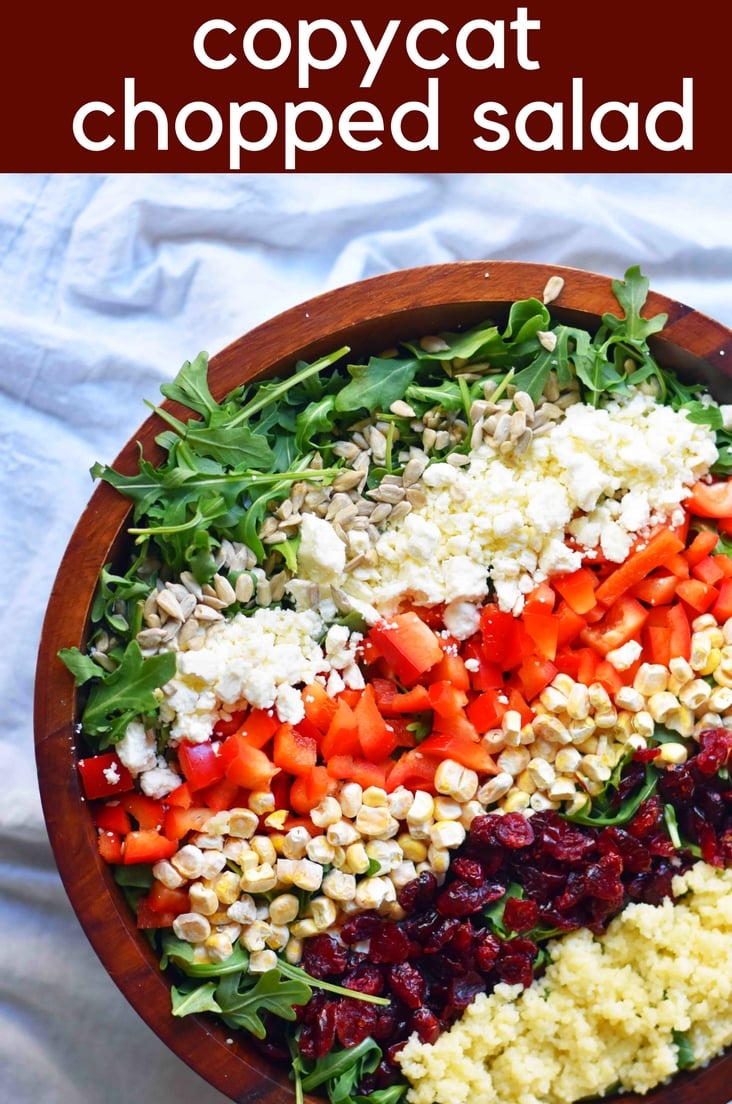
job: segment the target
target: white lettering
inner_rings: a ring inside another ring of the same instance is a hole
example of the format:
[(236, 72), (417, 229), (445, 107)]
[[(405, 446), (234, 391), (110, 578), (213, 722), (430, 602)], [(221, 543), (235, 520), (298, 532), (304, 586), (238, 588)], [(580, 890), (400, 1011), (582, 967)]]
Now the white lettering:
[[(624, 149), (637, 150), (639, 133), (638, 128), (638, 103), (625, 103), (618, 101), (608, 101), (597, 108), (593, 113), (590, 120), (590, 131), (593, 139), (599, 147), (609, 151), (616, 151)], [(603, 123), (612, 112), (621, 116), (625, 121), (626, 127), (625, 134), (617, 140), (613, 140), (606, 137), (603, 130)]]
[[(516, 134), (523, 147), (536, 151), (542, 151), (548, 149), (563, 149), (563, 105), (559, 102), (550, 103), (537, 101), (528, 104), (521, 108), (516, 117)], [(545, 114), (549, 117), (551, 124), (550, 132), (546, 138), (538, 140), (532, 138), (528, 133), (527, 125), (530, 117), (539, 113)]]
[(522, 7), (517, 9), (517, 18), (510, 23), (510, 29), (517, 31), (517, 50), (516, 54), (518, 62), (521, 68), (526, 70), (540, 68), (540, 62), (528, 59), (528, 31), (541, 29), (541, 20), (528, 20), (528, 8)]
[[(418, 101), (410, 101), (399, 106), (394, 113), (391, 123), (391, 134), (398, 145), (405, 150), (414, 151), (425, 149), (437, 150), (439, 146), (438, 131), (438, 89), (439, 83), (437, 78), (428, 78), (428, 88), (427, 103), (423, 104)], [(408, 140), (404, 134), (403, 125), (406, 115), (414, 113), (424, 115), (427, 123), (424, 136), (416, 140)]]
[(156, 147), (159, 151), (168, 149), (168, 122), (166, 114), (163, 108), (153, 101), (141, 101), (138, 105), (135, 101), (135, 78), (124, 78), (124, 150), (135, 150), (135, 129), (137, 120), (142, 113), (149, 113), (155, 118), (157, 125), (157, 138)]
[(376, 48), (369, 34), (361, 20), (356, 20), (351, 23), (369, 64), (359, 87), (370, 88), (379, 71), (388, 50), (400, 25), (400, 20), (390, 20)]
[(235, 55), (230, 52), (223, 58), (213, 58), (208, 52), (206, 40), (210, 32), (214, 30), (221, 30), (230, 36), (236, 29), (235, 25), (226, 20), (218, 19), (211, 19), (200, 26), (195, 33), (193, 40), (193, 51), (198, 61), (207, 68), (214, 70), (221, 70), (229, 67), (236, 62)]
[[(505, 65), (504, 38), (504, 24), (502, 20), (497, 23), (483, 19), (474, 19), (461, 27), (456, 38), (456, 49), (458, 57), (468, 67), (475, 70), (494, 68), (504, 69)], [(470, 51), (470, 39), (474, 32), (479, 30), (487, 32), (491, 41), (491, 49), (489, 55), (477, 59)]]
[(449, 29), (445, 23), (434, 19), (425, 19), (411, 26), (407, 34), (406, 41), (406, 49), (407, 55), (412, 62), (419, 67), (426, 70), (435, 69), (443, 67), (449, 59), (445, 53), (441, 53), (435, 58), (425, 58), (421, 53), (419, 47), (419, 39), (425, 30), (433, 30), (443, 36)]
[(507, 126), (489, 119), (487, 116), (493, 114), (501, 116), (507, 115), (507, 109), (503, 104), (493, 101), (487, 101), (477, 106), (473, 115), (474, 121), (480, 128), (496, 135), (495, 139), (489, 140), (480, 136), (473, 139), (473, 143), (480, 149), (487, 152), (497, 151), (506, 147), (510, 139), (510, 131)]
[[(345, 56), (348, 44), (346, 33), (340, 25), (329, 19), (318, 19), (311, 22), (303, 21), (298, 22), (298, 88), (309, 88), (310, 69), (325, 70), (334, 68), (342, 61)], [(330, 34), (333, 40), (332, 53), (322, 58), (315, 57), (311, 49), (311, 39), (313, 35), (324, 31)]]
[[(270, 70), (279, 68), (290, 55), (292, 47), (291, 39), (287, 30), (282, 24), (275, 20), (265, 18), (256, 21), (248, 27), (243, 37), (243, 50), (244, 58), (257, 68), (263, 70)], [(257, 37), (264, 31), (272, 31), (279, 40), (279, 50), (271, 57), (261, 57), (257, 51), (256, 44)]]
[[(656, 105), (649, 111), (645, 124), (646, 135), (653, 146), (658, 149), (666, 151), (672, 151), (678, 149), (693, 150), (693, 79), (685, 76), (682, 80), (682, 102), (664, 101)], [(681, 120), (681, 128), (678, 138), (670, 140), (663, 140), (658, 133), (657, 126), (659, 118), (663, 113), (672, 113), (678, 115)]]
[[(278, 121), (275, 112), (269, 105), (256, 101), (252, 101), (242, 104), (230, 103), (229, 142), (229, 167), (235, 170), (239, 169), (241, 161), (240, 155), (242, 150), (253, 152), (268, 148), (273, 142), (278, 130)], [(242, 132), (242, 121), (248, 114), (259, 115), (264, 119), (264, 132), (261, 138), (255, 139), (245, 137)]]
[[(382, 143), (380, 138), (373, 138), (369, 140), (361, 140), (354, 137), (354, 132), (383, 132), (384, 126), (383, 117), (379, 109), (369, 101), (358, 101), (347, 106), (341, 114), (338, 126), (338, 133), (345, 145), (352, 149), (365, 152), (379, 147)], [(369, 118), (360, 120), (355, 117), (359, 114), (365, 115)]]
[(114, 109), (107, 103), (102, 101), (90, 101), (78, 109), (73, 118), (72, 127), (74, 137), (77, 143), (87, 150), (96, 152), (106, 150), (114, 144), (114, 140), (110, 135), (100, 140), (93, 140), (88, 137), (85, 130), (85, 124), (89, 116), (93, 113), (99, 112), (109, 117), (115, 113)]
[[(307, 101), (297, 104), (290, 102), (285, 104), (284, 138), (285, 150), (285, 170), (292, 170), (296, 167), (296, 151), (307, 151), (312, 152), (323, 148), (331, 138), (333, 131), (333, 122), (329, 112), (323, 105), (314, 101)], [(315, 138), (308, 140), (301, 137), (298, 132), (298, 119), (306, 114), (312, 114), (317, 116), (321, 122), (320, 132)]]
[[(175, 134), (181, 145), (188, 149), (195, 151), (210, 149), (218, 143), (223, 133), (223, 120), (218, 111), (209, 103), (202, 101), (194, 101), (187, 104), (178, 112), (175, 122)], [(189, 118), (196, 113), (201, 113), (207, 116), (211, 124), (208, 136), (202, 139), (192, 139), (188, 133), (187, 126)]]

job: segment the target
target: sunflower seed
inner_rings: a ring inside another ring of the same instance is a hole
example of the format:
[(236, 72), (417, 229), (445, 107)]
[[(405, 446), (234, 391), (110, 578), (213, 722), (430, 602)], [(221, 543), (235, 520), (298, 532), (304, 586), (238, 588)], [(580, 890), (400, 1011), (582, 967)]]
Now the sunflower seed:
[(437, 353), (448, 350), (449, 346), (442, 337), (434, 335), (426, 335), (420, 339), (419, 344), (422, 349), (426, 352)]
[(236, 596), (235, 591), (228, 579), (220, 574), (216, 574), (213, 579), (213, 584), (218, 598), (223, 602), (224, 606), (228, 606), (232, 604), (236, 601)]
[(254, 591), (254, 586), (252, 578), (247, 572), (243, 572), (236, 577), (234, 587), (236, 600), (245, 605), (252, 598)]
[(548, 280), (544, 288), (543, 295), (543, 303), (547, 304), (555, 300), (561, 292), (564, 286), (564, 280), (561, 276), (553, 275)]
[(403, 400), (399, 399), (394, 401), (389, 408), (391, 413), (398, 417), (402, 417), (411, 418), (415, 417), (415, 412), (413, 408)]
[(545, 350), (552, 352), (555, 350), (557, 343), (557, 339), (556, 334), (550, 331), (537, 331), (536, 335), (539, 342)]
[(181, 622), (185, 619), (180, 604), (178, 600), (170, 589), (166, 587), (157, 594), (157, 602), (158, 608), (172, 618)]

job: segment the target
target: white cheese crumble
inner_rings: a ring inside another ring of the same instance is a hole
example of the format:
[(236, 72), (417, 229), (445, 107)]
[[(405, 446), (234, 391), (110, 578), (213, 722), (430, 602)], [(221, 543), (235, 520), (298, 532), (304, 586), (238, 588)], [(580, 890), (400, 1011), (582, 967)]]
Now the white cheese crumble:
[(206, 628), (202, 647), (176, 652), (176, 674), (163, 688), (160, 716), (162, 721), (170, 724), (170, 744), (174, 746), (182, 740), (197, 744), (208, 740), (219, 717), (247, 706), (274, 711), (280, 720), (296, 723), (304, 717), (304, 709), (298, 687), (317, 680), (325, 684), (336, 674), (342, 686), (360, 687), (363, 680), (358, 664), (358, 649), (362, 636), (339, 626), (331, 626), (322, 645), (318, 642), (325, 632), (325, 624), (316, 610), (297, 611), (261, 608), (249, 616), (239, 613), (229, 620), (213, 622)]
[[(580, 566), (584, 552), (598, 547), (607, 559), (619, 563), (626, 558), (634, 538), (659, 521), (674, 517), (691, 484), (706, 472), (717, 457), (714, 432), (638, 391), (631, 396), (599, 408), (579, 403), (569, 407), (564, 418), (543, 436), (535, 436), (524, 455), (503, 457), (486, 445), (471, 454), (469, 465), (459, 468), (443, 462), (428, 466), (422, 477), (426, 503), (383, 530), (374, 546), (376, 562), (336, 574), (336, 562), (326, 553), (325, 522), (319, 520), (317, 548), (309, 535), (307, 556), (298, 555), (298, 575), (289, 591), (301, 609), (309, 603), (309, 583), (327, 581), (343, 590), (369, 623), (394, 613), (405, 600), (427, 606), (485, 600), (491, 579), (501, 609), (520, 613), (526, 592), (552, 574), (570, 572)], [(454, 609), (459, 634), (467, 631), (466, 613)]]

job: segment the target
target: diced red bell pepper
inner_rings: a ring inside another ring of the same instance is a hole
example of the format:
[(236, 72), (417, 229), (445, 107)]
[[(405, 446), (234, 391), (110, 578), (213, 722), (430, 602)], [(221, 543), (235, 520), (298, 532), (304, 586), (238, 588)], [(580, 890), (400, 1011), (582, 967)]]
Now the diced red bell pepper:
[(497, 774), (499, 769), (492, 756), (479, 740), (473, 740), (460, 736), (455, 736), (448, 733), (433, 733), (420, 744), (419, 749), (424, 755), (430, 755), (442, 759), (449, 758), (481, 774)]
[(233, 781), (245, 790), (268, 790), (272, 778), (281, 770), (269, 758), (264, 751), (251, 745), (239, 732), (227, 738), (220, 752), (226, 758), (226, 777)]
[(171, 857), (178, 848), (177, 840), (170, 839), (155, 829), (140, 829), (128, 833), (123, 842), (123, 865), (131, 865), (141, 863), (153, 863)]
[(442, 681), (448, 681), (458, 690), (468, 690), (471, 685), (470, 673), (466, 667), (464, 658), (456, 652), (447, 651), (439, 662), (429, 672), (429, 682)]
[[(555, 614), (557, 625), (557, 651), (576, 640), (582, 630), (588, 622), (591, 611), (581, 615), (573, 610), (563, 598), (558, 605)], [(597, 603), (592, 609), (603, 609)]]
[(196, 799), (213, 812), (223, 811), (241, 805), (240, 794), (241, 788), (237, 783), (226, 777), (224, 777), (218, 781), (196, 792)]
[(480, 634), (475, 634), (464, 643), (461, 653), (470, 677), (470, 687), (474, 690), (480, 692), (490, 689), (500, 688), (503, 684), (503, 672), (498, 664), (488, 661), (485, 655)]
[(93, 824), (99, 829), (123, 835), (132, 830), (133, 825), (129, 813), (117, 802), (106, 802), (94, 806), (92, 813)]
[(305, 686), (301, 692), (302, 700), (306, 718), (322, 733), (326, 732), (332, 720), (337, 708), (337, 702), (329, 695), (322, 684), (315, 682)]
[(219, 756), (210, 741), (194, 744), (183, 740), (177, 747), (178, 760), (182, 772), (190, 788), (194, 792), (211, 785), (224, 777), (226, 762)]
[(308, 773), (297, 777), (293, 780), (289, 796), (288, 806), (296, 813), (306, 815), (325, 797), (334, 792), (337, 784), (323, 765), (317, 765)]
[(645, 541), (638, 542), (624, 562), (607, 576), (599, 585), (596, 591), (596, 600), (609, 608), (634, 585), (644, 578), (653, 570), (663, 566), (670, 556), (682, 551), (684, 543), (678, 534), (669, 526), (663, 526)]
[(718, 594), (711, 611), (718, 623), (722, 623), (732, 616), (732, 579), (727, 578), (719, 585)]
[(629, 594), (648, 605), (653, 606), (670, 604), (674, 598), (679, 581), (679, 577), (670, 571), (662, 573), (652, 573), (629, 589)]
[(387, 773), (393, 761), (388, 759), (378, 763), (372, 763), (361, 757), (345, 754), (338, 754), (331, 757), (326, 764), (327, 771), (331, 778), (339, 780), (347, 780), (357, 782), (364, 787), (374, 786), (385, 788)]
[(220, 718), (216, 721), (213, 730), (214, 736), (218, 739), (223, 739), (237, 731), (243, 722), (246, 715), (246, 711), (235, 711), (228, 719)]
[(78, 768), (85, 797), (89, 800), (109, 797), (132, 790), (135, 784), (131, 774), (121, 761), (115, 750), (78, 760)]
[(167, 795), (165, 799), (165, 803), (170, 806), (174, 806), (184, 808), (189, 808), (193, 803), (193, 795), (187, 782), (183, 782)]
[(483, 734), (489, 730), (500, 726), (502, 716), (508, 708), (508, 701), (506, 692), (502, 689), (488, 689), (473, 699), (466, 707), (466, 715), (479, 734)]
[(690, 494), (684, 501), (684, 505), (687, 511), (697, 517), (724, 518), (732, 517), (732, 478), (726, 480), (710, 483), (699, 481), (692, 486)]
[(597, 599), (595, 591), (597, 583), (597, 577), (590, 567), (583, 566), (573, 572), (552, 577), (552, 584), (557, 593), (562, 597), (573, 612), (580, 615), (584, 615), (596, 605)]
[(323, 759), (327, 761), (334, 755), (340, 754), (351, 755), (358, 755), (361, 751), (358, 720), (353, 709), (344, 698), (339, 698), (336, 704), (336, 709), (327, 731), (323, 735), (320, 742), (320, 752)]
[(100, 855), (104, 861), (111, 865), (121, 864), (123, 860), (123, 838), (120, 834), (110, 830), (103, 829), (99, 831), (97, 839), (97, 845)]
[(553, 660), (556, 655), (559, 627), (557, 618), (553, 614), (539, 613), (525, 610), (521, 615), (521, 619), (539, 654), (545, 659)]
[(274, 762), (277, 766), (293, 775), (306, 774), (316, 766), (318, 751), (316, 741), (311, 737), (301, 734), (290, 722), (283, 722), (277, 729), (274, 736), (273, 754)]
[(691, 542), (684, 551), (683, 555), (691, 569), (701, 560), (710, 555), (718, 542), (718, 535), (715, 529), (702, 529), (695, 534)]
[(213, 814), (212, 808), (196, 805), (186, 809), (178, 807), (170, 807), (165, 811), (162, 832), (167, 839), (177, 841), (183, 838), (191, 831), (203, 831), (208, 821)]
[(691, 568), (691, 573), (693, 577), (713, 586), (719, 584), (725, 577), (725, 572), (720, 565), (712, 556), (708, 555), (697, 561)]
[(171, 913), (175, 916), (190, 910), (190, 902), (187, 888), (182, 887), (170, 888), (155, 878), (144, 899), (151, 910), (157, 913)]
[(679, 582), (675, 595), (698, 614), (706, 613), (715, 603), (719, 595), (717, 588), (699, 579), (689, 578)]
[(535, 699), (557, 675), (558, 669), (553, 660), (545, 659), (540, 656), (528, 656), (522, 663), (517, 673), (525, 699), (529, 702)]
[(480, 621), (484, 655), (488, 662), (497, 664), (502, 671), (512, 670), (519, 665), (524, 656), (531, 650), (523, 640), (521, 622), (509, 612), (501, 610), (496, 603), (486, 603), (482, 609)]
[(245, 716), (236, 732), (254, 748), (264, 748), (274, 734), (278, 726), (279, 722), (273, 711), (253, 707)]
[(443, 653), (435, 633), (414, 611), (410, 610), (373, 625), (369, 634), (386, 662), (403, 685), (412, 686), (442, 658)]
[(419, 683), (407, 691), (400, 691), (398, 686), (393, 680), (376, 677), (369, 683), (373, 688), (376, 704), (380, 713), (385, 717), (391, 717), (421, 712), (431, 708), (427, 687)]
[(386, 777), (386, 788), (388, 792), (392, 792), (399, 787), (403, 786), (411, 791), (424, 790), (431, 793), (435, 792), (434, 778), (439, 761), (439, 757), (427, 755), (422, 751), (420, 746), (403, 753), (398, 760), (394, 761)]
[(468, 701), (466, 692), (457, 688), (447, 681), (441, 680), (430, 684), (428, 688), (428, 695), (430, 706), (440, 717), (449, 719), (460, 715)]
[(637, 639), (649, 613), (638, 601), (627, 594), (623, 594), (609, 607), (600, 621), (585, 627), (580, 634), (580, 639), (602, 656), (619, 647), (631, 639)]
[(691, 652), (691, 627), (689, 618), (686, 611), (681, 604), (677, 603), (669, 607), (667, 615), (667, 625), (669, 636), (669, 645), (671, 657), (680, 657), (688, 660)]
[(395, 729), (389, 725), (379, 711), (373, 686), (367, 683), (353, 711), (357, 721), (359, 741), (363, 753), (367, 759), (377, 762), (389, 757), (398, 745), (398, 738)]
[(165, 807), (162, 801), (156, 800), (140, 792), (135, 791), (121, 795), (119, 800), (121, 805), (132, 817), (140, 830), (161, 830), (164, 822), (165, 812)]

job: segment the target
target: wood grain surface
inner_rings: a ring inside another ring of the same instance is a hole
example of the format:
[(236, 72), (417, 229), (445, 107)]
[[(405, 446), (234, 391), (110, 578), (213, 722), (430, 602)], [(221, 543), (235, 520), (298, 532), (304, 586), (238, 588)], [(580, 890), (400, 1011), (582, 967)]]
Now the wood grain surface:
[[(211, 1085), (237, 1103), (288, 1104), (295, 1098), (288, 1075), (258, 1055), (242, 1033), (228, 1032), (209, 1017), (171, 1017), (169, 984), (97, 851), (95, 830), (82, 799), (76, 767), (75, 727), (79, 718), (72, 677), (57, 657), (59, 648), (84, 645), (95, 586), (101, 566), (118, 559), (127, 543), (128, 501), (106, 484), (98, 484), (78, 522), (62, 560), (49, 599), (38, 652), (34, 708), (35, 746), (39, 785), (48, 832), (63, 884), (81, 925), (100, 960), (127, 1000), (161, 1040)], [(327, 292), (282, 313), (237, 339), (210, 360), (210, 386), (217, 399), (245, 380), (290, 372), (298, 360), (309, 361), (347, 345), (353, 357), (381, 351), (397, 340), (467, 326), (491, 318), (501, 322), (513, 300), (531, 297), (541, 298), (549, 276), (563, 276), (563, 290), (550, 307), (556, 319), (595, 329), (604, 312), (619, 313), (610, 277), (563, 267), (487, 260), (433, 265), (390, 273)], [(721, 401), (732, 401), (732, 331), (688, 306), (651, 292), (643, 313), (647, 317), (662, 311), (669, 317), (662, 335), (651, 340), (657, 358), (687, 379), (701, 379)], [(618, 1099), (628, 1104), (726, 1104), (732, 1097), (732, 1052), (712, 1062), (707, 1069), (678, 1075), (670, 1085), (643, 1096), (627, 1094)], [(162, 459), (153, 437), (160, 431), (160, 420), (152, 414), (120, 451), (112, 466), (129, 474), (137, 471), (138, 441), (149, 460)], [(166, 400), (162, 405), (180, 415), (181, 408)]]

